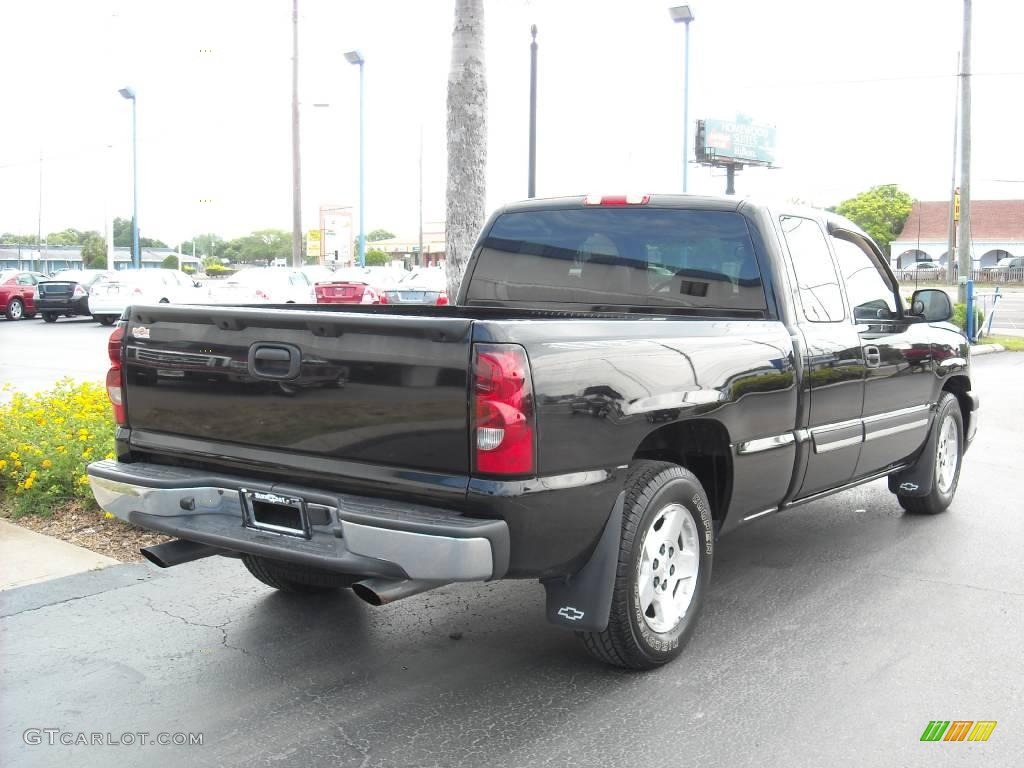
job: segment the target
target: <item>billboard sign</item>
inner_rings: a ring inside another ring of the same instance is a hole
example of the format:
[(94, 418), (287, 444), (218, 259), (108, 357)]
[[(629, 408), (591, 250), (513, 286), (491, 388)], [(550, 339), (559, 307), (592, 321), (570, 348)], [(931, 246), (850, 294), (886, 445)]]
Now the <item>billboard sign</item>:
[(318, 262), (323, 256), (322, 247), (321, 230), (317, 229), (312, 229), (307, 231), (307, 256), (317, 258)]
[(698, 122), (697, 136), (704, 139), (697, 146), (697, 161), (716, 164), (737, 163), (763, 165), (773, 165), (775, 160), (776, 130), (774, 126), (762, 125), (741, 121), (707, 119)]
[(352, 211), (351, 207), (321, 207), (321, 230), (322, 242), (321, 247), (326, 261), (332, 262), (336, 261), (339, 266), (350, 265), (354, 264), (353, 243), (354, 234), (353, 230)]

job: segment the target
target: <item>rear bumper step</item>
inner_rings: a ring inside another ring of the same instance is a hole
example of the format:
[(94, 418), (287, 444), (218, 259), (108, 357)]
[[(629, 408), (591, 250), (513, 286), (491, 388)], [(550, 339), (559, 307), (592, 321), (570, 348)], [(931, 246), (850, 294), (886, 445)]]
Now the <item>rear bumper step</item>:
[[(500, 579), (509, 567), (509, 533), (505, 521), (467, 518), (454, 511), (245, 478), (148, 463), (123, 463), (109, 460), (91, 463), (87, 470), (94, 495), (102, 508), (129, 523), (223, 550), (252, 554), (332, 571), (385, 578), (449, 582)], [(242, 490), (301, 498), (305, 503), (308, 529), (304, 535), (290, 535), (245, 525)]]

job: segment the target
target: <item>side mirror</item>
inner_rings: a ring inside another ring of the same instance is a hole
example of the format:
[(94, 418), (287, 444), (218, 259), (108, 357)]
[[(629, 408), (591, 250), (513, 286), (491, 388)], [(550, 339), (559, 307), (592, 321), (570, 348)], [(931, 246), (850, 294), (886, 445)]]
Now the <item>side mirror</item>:
[(946, 291), (935, 289), (924, 289), (913, 292), (911, 302), (911, 314), (922, 317), (926, 322), (939, 322), (949, 320), (953, 314), (953, 307), (950, 299)]

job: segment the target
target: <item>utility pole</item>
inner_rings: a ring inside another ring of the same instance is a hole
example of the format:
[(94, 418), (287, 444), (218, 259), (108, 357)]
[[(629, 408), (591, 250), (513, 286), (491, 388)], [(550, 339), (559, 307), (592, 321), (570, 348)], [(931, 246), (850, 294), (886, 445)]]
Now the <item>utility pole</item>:
[(293, 172), (293, 222), (292, 245), (292, 266), (296, 268), (302, 268), (302, 228), (301, 205), (301, 184), (298, 79), (298, 0), (293, 0), (293, 12), (292, 16), (293, 28), (292, 111), (292, 150)]
[(423, 253), (423, 125), (421, 121), (419, 129), (419, 197), (418, 204), (419, 226), (419, 248), (417, 256), (417, 261), (422, 265)]
[[(956, 186), (956, 168), (958, 144), (959, 114), (959, 78), (956, 79), (954, 110), (954, 122), (953, 145), (951, 169), (951, 194), (949, 210), (947, 251), (946, 269), (947, 273), (947, 284), (955, 284), (954, 269), (956, 250), (956, 233), (958, 217), (957, 205), (959, 192)], [(958, 52), (957, 63), (957, 72), (960, 68), (960, 57)]]
[[(43, 195), (43, 154), (40, 150), (39, 163), (39, 196), (38, 209), (37, 232), (37, 239), (36, 250), (41, 259), (42, 256), (42, 237), (41, 230)], [(35, 271), (35, 260), (34, 256), (31, 263), (31, 271)]]
[(530, 29), (532, 40), (530, 48), (531, 52), (529, 126), (528, 192), (528, 197), (533, 199), (536, 195), (536, 125), (537, 109), (537, 56), (538, 46), (536, 41), (537, 31), (537, 25), (532, 25)]
[(106, 269), (110, 271), (116, 270), (113, 228), (113, 195), (111, 189), (111, 180), (112, 175), (108, 170), (113, 167), (114, 161), (113, 155), (114, 145), (107, 145), (108, 153), (105, 172), (101, 175), (107, 179), (105, 187), (105, 235), (107, 252)]
[(959, 236), (959, 259), (958, 302), (967, 303), (967, 281), (970, 277), (972, 265), (971, 248), (970, 205), (971, 119), (971, 0), (964, 0), (963, 41), (961, 55), (961, 169), (960, 196), (961, 202)]

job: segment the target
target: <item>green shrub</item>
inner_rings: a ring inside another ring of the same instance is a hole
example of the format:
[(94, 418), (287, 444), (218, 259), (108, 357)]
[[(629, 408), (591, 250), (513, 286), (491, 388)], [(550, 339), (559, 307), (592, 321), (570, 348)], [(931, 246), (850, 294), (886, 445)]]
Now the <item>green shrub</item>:
[(0, 499), (11, 507), (15, 516), (49, 512), (61, 503), (77, 500), (96, 508), (84, 468), (89, 462), (104, 458), (113, 458), (113, 436), (115, 427), (111, 408), (104, 386), (93, 383), (77, 383), (65, 378), (53, 389), (33, 395), (13, 393), (9, 402), (0, 406)]
[[(956, 324), (966, 334), (967, 316), (966, 304), (962, 303), (956, 303), (954, 307), (953, 315), (950, 321)], [(976, 306), (975, 309), (975, 323), (974, 327), (976, 335), (982, 326), (984, 318), (984, 314), (982, 310)]]

